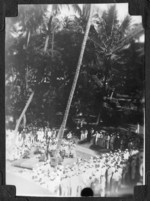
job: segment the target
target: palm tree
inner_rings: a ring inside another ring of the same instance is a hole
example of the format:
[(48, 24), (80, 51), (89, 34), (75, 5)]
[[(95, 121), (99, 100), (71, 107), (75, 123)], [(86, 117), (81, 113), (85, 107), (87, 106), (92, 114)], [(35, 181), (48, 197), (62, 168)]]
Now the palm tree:
[(22, 112), (21, 113), (21, 114), (17, 122), (15, 129), (15, 133), (17, 133), (21, 122), (23, 118), (26, 118), (24, 117), (27, 110), (32, 100), (34, 95), (34, 91), (32, 91), (31, 95), (30, 95), (28, 100)]
[[(112, 6), (106, 11), (104, 11), (102, 16), (98, 24), (97, 28), (95, 28), (95, 32), (91, 33), (90, 39), (94, 46), (94, 50), (97, 58), (97, 63), (99, 67), (103, 72), (103, 83), (104, 91), (106, 90), (106, 86), (112, 71), (112, 70), (116, 70), (113, 64), (115, 63), (122, 64), (122, 62), (121, 55), (124, 49), (128, 48), (130, 46), (130, 42), (135, 38), (139, 36), (143, 33), (143, 27), (140, 25), (134, 27), (133, 24), (131, 28), (131, 17), (127, 15), (121, 23), (120, 23), (118, 19), (117, 14), (116, 6)], [(98, 77), (95, 76), (95, 81), (97, 82)]]
[[(31, 36), (38, 32), (43, 23), (44, 18), (44, 14), (47, 8), (47, 5), (39, 5), (35, 7), (34, 5), (27, 6), (21, 5), (19, 7), (19, 12), (18, 18), (14, 18), (13, 21), (13, 25), (18, 24), (17, 29), (15, 25), (13, 28), (14, 28), (14, 33), (15, 31), (17, 35), (18, 33), (18, 37), (26, 37), (26, 46), (27, 48), (31, 38)], [(19, 25), (19, 29), (18, 27)]]
[[(46, 10), (46, 6), (39, 6), (35, 8), (34, 6), (27, 7), (23, 6), (20, 6), (19, 9), (19, 15), (17, 19), (13, 19), (11, 23), (9, 23), (14, 25), (12, 27), (10, 26), (11, 33), (18, 37), (19, 38), (26, 38), (26, 44), (24, 44), (24, 48), (28, 49), (31, 36), (37, 34), (39, 28), (42, 26), (44, 18), (43, 19), (45, 8)], [(29, 106), (32, 101), (34, 95), (34, 91), (29, 87), (28, 83), (29, 75), (30, 77), (32, 73), (28, 66), (28, 63), (26, 63), (25, 81), (26, 85), (26, 95), (30, 93), (30, 94), (24, 108), (21, 113), (16, 124), (14, 132), (14, 137), (13, 141), (15, 142), (20, 124), (23, 119), (24, 123), (24, 127), (26, 123), (26, 118), (25, 114)]]
[(80, 7), (76, 4), (69, 4), (71, 5), (63, 4), (53, 4), (51, 10), (51, 12), (47, 26), (47, 30), (45, 42), (44, 48), (44, 52), (48, 51), (47, 50), (50, 38), (51, 35), (51, 48), (52, 56), (53, 58), (54, 48), (54, 42), (55, 32), (59, 29), (60, 23), (59, 19), (56, 17), (61, 13), (61, 9), (64, 7), (67, 7), (69, 9), (70, 5), (72, 7), (74, 11), (79, 13), (80, 11)]
[(87, 5), (87, 9), (89, 10), (89, 14), (88, 21), (87, 23), (85, 32), (82, 44), (80, 53), (75, 74), (72, 86), (68, 100), (65, 112), (61, 126), (58, 133), (58, 141), (56, 149), (55, 157), (57, 157), (57, 153), (58, 154), (60, 149), (61, 143), (64, 133), (64, 132), (66, 125), (70, 109), (72, 101), (74, 94), (78, 79), (83, 58), (86, 45), (91, 24), (92, 15), (93, 11), (93, 9), (92, 5)]
[[(83, 7), (78, 6), (75, 4), (71, 6), (75, 9), (76, 13), (74, 14), (70, 17), (70, 15), (68, 18), (68, 16), (63, 19), (64, 20), (63, 23), (64, 23), (63, 27), (64, 29), (68, 29), (70, 31), (78, 32), (84, 34), (85, 30), (89, 15), (89, 9), (88, 5), (84, 4), (84, 5), (81, 6)], [(96, 25), (99, 20), (102, 12), (100, 12), (102, 11), (93, 5), (93, 14), (91, 19), (91, 23), (94, 27)], [(76, 14), (77, 12), (77, 16)]]
[[(113, 75), (116, 74), (122, 65), (126, 63), (126, 59), (123, 59), (123, 55), (125, 50), (126, 50), (130, 47), (131, 43), (134, 39), (135, 38), (140, 36), (143, 32), (143, 28), (140, 24), (138, 25), (132, 25), (131, 17), (127, 15), (123, 20), (122, 22), (119, 22), (117, 14), (117, 11), (115, 6), (110, 6), (107, 11), (104, 11), (97, 24), (94, 28), (90, 33), (90, 35), (89, 39), (93, 45), (93, 47), (92, 51), (95, 52), (96, 60), (96, 66), (98, 70), (95, 75), (92, 76), (92, 77), (94, 81), (101, 90), (103, 96), (101, 100), (107, 95), (107, 89), (113, 90), (113, 86), (110, 84), (113, 78), (112, 74)], [(99, 102), (99, 113), (102, 113), (103, 106), (101, 101), (101, 105)], [(118, 70), (118, 66), (120, 66), (120, 67)]]

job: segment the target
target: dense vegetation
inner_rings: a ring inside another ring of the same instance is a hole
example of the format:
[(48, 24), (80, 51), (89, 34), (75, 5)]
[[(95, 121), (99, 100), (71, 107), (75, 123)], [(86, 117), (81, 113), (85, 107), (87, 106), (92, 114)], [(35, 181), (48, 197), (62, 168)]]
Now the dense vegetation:
[[(18, 18), (12, 19), (7, 19), (6, 33), (6, 64), (5, 69), (6, 81), (6, 115), (14, 118), (12, 125), (15, 129), (16, 122), (30, 97), (30, 102), (23, 118), (26, 125), (31, 125), (44, 126), (48, 124), (52, 127), (56, 126), (60, 127), (63, 117), (74, 77), (84, 35), (89, 16), (89, 6), (83, 6), (82, 8), (77, 5), (70, 5), (74, 11), (72, 15), (66, 17), (61, 15), (61, 10), (69, 8), (65, 5), (56, 5), (52, 5), (52, 10), (48, 12), (48, 6), (19, 6), (19, 14)], [(67, 123), (67, 127), (72, 127), (78, 119), (84, 118), (86, 122), (91, 123), (96, 122), (99, 124), (100, 120), (104, 124), (115, 125), (127, 123), (143, 123), (144, 70), (144, 55), (143, 44), (139, 42), (138, 38), (143, 32), (141, 24), (132, 24), (132, 18), (127, 15), (121, 23), (117, 15), (116, 6), (112, 6), (102, 13), (94, 10), (92, 18), (89, 32), (79, 76), (71, 106)]]

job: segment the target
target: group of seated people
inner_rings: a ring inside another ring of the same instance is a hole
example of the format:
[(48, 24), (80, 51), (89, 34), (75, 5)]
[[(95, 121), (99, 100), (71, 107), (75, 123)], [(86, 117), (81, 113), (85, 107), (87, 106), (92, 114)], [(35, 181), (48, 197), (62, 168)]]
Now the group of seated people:
[[(12, 160), (16, 160), (24, 157), (28, 150), (30, 152), (33, 147), (36, 147), (35, 154), (36, 152), (38, 153), (45, 154), (46, 151), (47, 153), (47, 158), (49, 158), (53, 156), (56, 149), (57, 143), (57, 130), (55, 129), (47, 129), (45, 132), (44, 129), (40, 128), (34, 135), (33, 132), (27, 132), (27, 130), (17, 134), (14, 150), (10, 152), (7, 152), (7, 159)], [(62, 141), (59, 154), (63, 158), (68, 157), (72, 157), (72, 158), (76, 156), (76, 144), (74, 140), (70, 136), (71, 133), (69, 131), (67, 138), (63, 138)], [(6, 131), (7, 141), (7, 147), (9, 151), (10, 144), (12, 143), (12, 140), (11, 139), (15, 136), (14, 135), (13, 131), (9, 130)]]
[[(76, 157), (76, 146), (75, 142), (71, 140), (69, 141), (65, 139), (63, 139), (61, 145), (59, 155), (60, 153), (61, 158), (65, 159), (63, 158), (68, 157), (66, 158), (72, 157), (70, 158)], [(50, 157), (53, 157), (56, 149), (57, 147), (57, 139), (52, 139), (54, 140), (50, 140), (48, 148), (48, 153)], [(45, 147), (47, 146), (45, 143)]]
[[(139, 158), (139, 151), (135, 150), (131, 153), (127, 150), (123, 151), (119, 150), (118, 152), (112, 152), (99, 155), (101, 156), (90, 157), (87, 159), (79, 158), (72, 164), (64, 166), (61, 164), (53, 168), (50, 164), (50, 160), (48, 160), (41, 165), (38, 165), (33, 171), (33, 180), (42, 186), (42, 187), (47, 188), (52, 196), (59, 196), (68, 197), (66, 196), (80, 197), (82, 189), (89, 187), (93, 190), (94, 196), (98, 196), (102, 197), (107, 196), (107, 197), (121, 195), (122, 192), (121, 189), (123, 185), (127, 185), (133, 181), (137, 183), (143, 175), (142, 168), (142, 163)], [(135, 162), (136, 166), (134, 164)]]

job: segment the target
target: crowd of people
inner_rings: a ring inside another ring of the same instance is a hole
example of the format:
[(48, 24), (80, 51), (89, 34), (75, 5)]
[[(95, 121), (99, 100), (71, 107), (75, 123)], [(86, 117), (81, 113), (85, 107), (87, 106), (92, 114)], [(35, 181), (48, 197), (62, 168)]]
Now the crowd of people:
[[(33, 180), (40, 184), (42, 187), (46, 188), (50, 191), (53, 196), (58, 196), (69, 197), (67, 196), (80, 197), (82, 189), (89, 187), (93, 190), (95, 196), (110, 196), (118, 194), (122, 185), (127, 184), (131, 184), (131, 182), (137, 182), (142, 175), (143, 174), (141, 170), (142, 162), (140, 161), (139, 152), (138, 150), (133, 151), (132, 154), (127, 150), (123, 151), (119, 150), (119, 152), (110, 153), (102, 154), (97, 157), (92, 157), (88, 159), (78, 158), (76, 162), (71, 165), (66, 165), (65, 167), (61, 164), (56, 167), (52, 167), (49, 160), (41, 165), (36, 167), (33, 171)], [(135, 163), (137, 165), (132, 165)]]
[[(44, 129), (40, 128), (35, 130), (24, 130), (20, 133), (17, 134), (14, 150), (6, 151), (6, 159), (12, 160), (16, 160), (24, 157), (26, 153), (30, 154), (32, 148), (36, 147), (35, 151), (47, 156), (42, 162), (38, 163), (37, 167), (33, 169), (33, 180), (39, 184), (43, 187), (48, 189), (52, 195), (57, 196), (70, 196), (79, 197), (83, 188), (90, 187), (93, 191), (95, 196), (113, 196), (118, 194), (122, 185), (128, 185), (135, 184), (142, 181), (143, 175), (143, 156), (139, 149), (133, 146), (127, 146), (121, 147), (124, 145), (120, 139), (120, 144), (116, 147), (116, 139), (122, 137), (117, 133), (112, 133), (110, 136), (105, 130), (98, 131), (94, 131), (94, 129), (91, 129), (91, 139), (95, 145), (102, 145), (110, 150), (106, 153), (101, 154), (98, 156), (92, 157), (88, 156), (88, 159), (76, 157), (76, 142), (71, 131), (67, 132), (67, 135), (63, 138), (59, 153), (59, 154), (63, 160), (66, 157), (74, 157), (74, 163), (69, 165), (64, 165), (62, 160), (58, 162), (60, 163), (56, 166), (52, 166), (52, 158), (55, 152), (57, 144), (57, 137), (58, 129), (52, 129), (48, 128)], [(8, 130), (6, 132), (7, 143), (6, 147), (8, 148), (12, 142), (14, 138), (14, 131)], [(81, 133), (80, 140), (88, 139), (88, 131), (83, 130)]]
[[(36, 147), (35, 152), (40, 153), (46, 155), (47, 159), (53, 156), (55, 152), (57, 144), (57, 130), (55, 129), (49, 129), (45, 130), (41, 128), (38, 129), (36, 133), (30, 131), (24, 130), (20, 133), (18, 133), (16, 138), (15, 145), (17, 145), (13, 147), (13, 151), (7, 152), (6, 157), (7, 159), (11, 160), (15, 160), (26, 157), (27, 153), (29, 153), (33, 147), (33, 146)], [(70, 157), (76, 157), (76, 144), (74, 140), (72, 138), (72, 134), (69, 132), (66, 140), (65, 137), (62, 141), (59, 153), (61, 157), (61, 158)], [(7, 130), (6, 133), (7, 141), (6, 139), (8, 150), (7, 148), (8, 151), (10, 146), (11, 147), (12, 140), (14, 137), (14, 131), (12, 130)]]
[(108, 132), (108, 131), (100, 129), (96, 129), (94, 130), (93, 128), (89, 130), (87, 129), (82, 129), (80, 132), (80, 139), (81, 141), (86, 140), (90, 142), (92, 139), (93, 141), (93, 145), (96, 145), (106, 149), (112, 151), (120, 149), (122, 150), (129, 149), (138, 149), (143, 146), (142, 138), (141, 138), (136, 134), (132, 132), (124, 132), (122, 135), (122, 132), (120, 130)]
[[(23, 144), (20, 140), (20, 137), (19, 139), (18, 134), (16, 138), (15, 138), (15, 134), (13, 130), (7, 129), (6, 132), (6, 159), (12, 161), (17, 160), (21, 158), (25, 155), (26, 152), (28, 152), (29, 148), (30, 147), (26, 146), (27, 142), (27, 140), (23, 146)], [(13, 146), (12, 147), (12, 143), (13, 145), (14, 143), (17, 145)], [(14, 140), (15, 140), (17, 142), (15, 143)]]

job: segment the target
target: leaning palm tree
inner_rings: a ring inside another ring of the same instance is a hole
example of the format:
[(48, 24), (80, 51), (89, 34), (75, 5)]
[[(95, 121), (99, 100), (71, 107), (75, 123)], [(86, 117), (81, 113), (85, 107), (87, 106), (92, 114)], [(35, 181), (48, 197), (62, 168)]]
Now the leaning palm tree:
[[(10, 34), (16, 35), (15, 36), (20, 39), (25, 38), (26, 38), (24, 45), (23, 43), (23, 48), (25, 48), (28, 50), (30, 44), (31, 36), (37, 34), (40, 27), (42, 26), (44, 18), (43, 18), (46, 7), (45, 5), (43, 6), (39, 6), (36, 8), (33, 6), (28, 7), (24, 6), (20, 6), (19, 9), (19, 15), (17, 19), (13, 19), (10, 23)], [(20, 126), (22, 119), (24, 122), (24, 126), (26, 121), (26, 117), (25, 115), (27, 110), (29, 106), (32, 101), (33, 97), (35, 93), (29, 86), (28, 84), (29, 80), (32, 75), (32, 73), (30, 69), (29, 68), (28, 63), (26, 63), (25, 72), (26, 93), (26, 95), (27, 97), (29, 93), (30, 94), (24, 107), (19, 117), (15, 127), (14, 133), (14, 137), (13, 141), (15, 142), (17, 137), (18, 130)]]
[(61, 143), (64, 133), (64, 132), (66, 125), (70, 109), (72, 101), (76, 87), (80, 71), (80, 70), (82, 63), (83, 58), (86, 45), (89, 33), (89, 32), (91, 25), (91, 21), (92, 17), (93, 9), (92, 5), (86, 5), (88, 10), (89, 10), (89, 15), (86, 27), (86, 29), (85, 31), (83, 40), (79, 57), (75, 74), (72, 86), (68, 100), (65, 112), (61, 126), (58, 133), (58, 138), (57, 138), (58, 140), (56, 150), (55, 157), (57, 157), (57, 153), (58, 155), (60, 149)]

